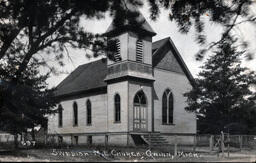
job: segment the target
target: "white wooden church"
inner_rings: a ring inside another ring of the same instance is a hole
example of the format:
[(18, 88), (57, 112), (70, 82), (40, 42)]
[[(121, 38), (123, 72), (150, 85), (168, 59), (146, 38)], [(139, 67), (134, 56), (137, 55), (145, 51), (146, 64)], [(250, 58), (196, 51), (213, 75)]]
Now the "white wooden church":
[(118, 49), (113, 60), (107, 59), (102, 59), (82, 65), (77, 68), (57, 86), (56, 96), (59, 98), (60, 102), (58, 106), (59, 113), (49, 117), (48, 128), (48, 134), (58, 142), (76, 145), (93, 144), (131, 145), (149, 143), (150, 140), (147, 134), (151, 133), (151, 137), (155, 137), (158, 144), (173, 143), (169, 135), (184, 135), (183, 141), (194, 141), (190, 139), (187, 139), (186, 135), (192, 135), (196, 133), (196, 116), (192, 113), (185, 112), (186, 98), (182, 95), (193, 87), (193, 78), (182, 58), (170, 37), (152, 43), (152, 38), (156, 34), (145, 19), (142, 26), (143, 38), (138, 37), (138, 33), (130, 28), (119, 29), (112, 23), (104, 35), (110, 40), (115, 38)]

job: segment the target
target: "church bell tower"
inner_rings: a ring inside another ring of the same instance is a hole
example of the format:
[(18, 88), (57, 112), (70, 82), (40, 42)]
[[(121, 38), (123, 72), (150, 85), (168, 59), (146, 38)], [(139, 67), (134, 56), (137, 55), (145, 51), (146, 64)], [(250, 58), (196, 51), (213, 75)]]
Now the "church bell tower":
[[(152, 37), (156, 35), (156, 34), (141, 13), (138, 14), (140, 15), (136, 18), (140, 25), (139, 27), (127, 21), (122, 25), (116, 26), (114, 21), (103, 35), (110, 41), (115, 42), (116, 46), (116, 52), (113, 54), (111, 59), (108, 58), (107, 65), (108, 71), (105, 81), (107, 84), (108, 118), (108, 132), (126, 132), (130, 133), (135, 132), (148, 132), (153, 130), (152, 125), (153, 102), (153, 98), (152, 96), (154, 79), (152, 65)], [(123, 137), (122, 140), (126, 140), (129, 144), (129, 134), (127, 137)], [(115, 100), (115, 96), (119, 96), (119, 104)], [(117, 106), (121, 106), (118, 112)], [(116, 118), (117, 115), (120, 118)]]

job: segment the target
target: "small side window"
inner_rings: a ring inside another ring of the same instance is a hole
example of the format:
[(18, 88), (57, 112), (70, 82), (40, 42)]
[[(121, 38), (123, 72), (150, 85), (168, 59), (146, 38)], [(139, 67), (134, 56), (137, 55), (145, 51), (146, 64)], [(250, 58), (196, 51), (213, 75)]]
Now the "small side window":
[(63, 110), (62, 105), (59, 105), (58, 108), (58, 126), (61, 127), (63, 126)]
[(92, 113), (91, 104), (90, 100), (87, 100), (86, 105), (87, 119), (87, 125), (91, 125), (92, 123)]
[(78, 126), (78, 107), (76, 102), (74, 102), (73, 105), (73, 126)]
[(114, 98), (115, 107), (114, 105), (115, 109), (115, 122), (120, 122), (121, 120), (121, 99), (119, 94), (116, 94)]

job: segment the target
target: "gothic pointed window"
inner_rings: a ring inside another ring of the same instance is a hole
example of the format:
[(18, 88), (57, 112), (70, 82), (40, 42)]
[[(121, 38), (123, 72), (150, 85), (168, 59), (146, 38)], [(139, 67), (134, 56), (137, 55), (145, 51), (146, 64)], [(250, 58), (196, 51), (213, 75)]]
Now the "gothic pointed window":
[(143, 60), (143, 41), (141, 40), (137, 40), (136, 45), (136, 60), (137, 62), (141, 62), (142, 64)]
[(167, 124), (167, 96), (166, 91), (163, 95), (162, 102), (162, 122), (163, 124)]
[(58, 126), (61, 127), (63, 126), (63, 110), (62, 105), (59, 105), (58, 108)]
[(115, 122), (120, 122), (121, 120), (121, 103), (120, 105), (121, 99), (119, 94), (116, 94), (114, 98), (115, 108)]
[(173, 124), (173, 96), (172, 92), (168, 89), (164, 92), (162, 99), (162, 123), (165, 124)]
[(74, 102), (73, 105), (73, 126), (78, 126), (78, 107), (76, 102)]
[(116, 62), (121, 61), (121, 45), (120, 40), (117, 39), (116, 42), (116, 52), (114, 54), (114, 61)]
[(139, 91), (135, 96), (134, 100), (134, 104), (137, 105), (145, 105), (143, 106), (147, 105), (146, 97), (143, 91)]
[(86, 108), (87, 120), (87, 125), (91, 125), (92, 121), (92, 115), (91, 104), (90, 100), (87, 100), (86, 104)]

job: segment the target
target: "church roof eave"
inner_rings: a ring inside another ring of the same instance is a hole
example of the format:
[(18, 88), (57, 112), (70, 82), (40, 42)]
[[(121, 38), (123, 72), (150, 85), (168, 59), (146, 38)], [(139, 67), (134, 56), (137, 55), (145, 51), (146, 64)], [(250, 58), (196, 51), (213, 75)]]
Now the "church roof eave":
[(114, 37), (126, 32), (134, 32), (142, 36), (150, 36), (152, 37), (156, 35), (156, 33), (154, 32), (148, 31), (144, 29), (139, 29), (138, 27), (135, 31), (134, 28), (136, 27), (128, 26), (122, 26), (124, 27), (119, 27), (121, 28), (117, 31), (118, 30), (114, 30), (108, 31), (102, 34), (103, 37)]
[[(97, 93), (99, 94), (106, 93), (106, 89), (107, 85), (106, 81), (103, 80), (106, 79), (107, 71), (107, 65), (106, 61), (102, 60), (98, 60), (93, 62), (92, 62), (82, 65), (78, 67), (58, 85), (55, 92), (55, 96), (61, 99), (66, 98), (93, 93)], [(162, 52), (166, 45), (172, 50), (175, 57), (179, 63), (182, 69), (190, 82), (192, 86), (195, 86), (195, 81), (193, 77), (175, 46), (170, 38), (169, 37), (158, 41), (154, 42), (152, 48), (152, 53), (153, 61), (159, 60), (158, 59), (158, 57), (162, 57), (163, 53)], [(157, 63), (154, 63), (153, 65), (153, 69), (154, 67)], [(96, 71), (97, 73), (94, 72)]]

